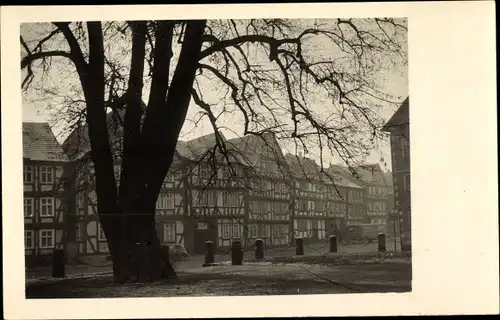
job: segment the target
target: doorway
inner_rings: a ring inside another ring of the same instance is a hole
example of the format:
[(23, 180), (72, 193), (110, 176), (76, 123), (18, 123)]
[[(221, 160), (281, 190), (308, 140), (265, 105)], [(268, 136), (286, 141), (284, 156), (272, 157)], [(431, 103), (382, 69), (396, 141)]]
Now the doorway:
[(214, 245), (214, 250), (217, 245), (217, 219), (208, 219), (206, 220), (200, 220), (195, 224), (194, 235), (194, 254), (199, 255), (206, 253), (206, 241), (212, 241)]

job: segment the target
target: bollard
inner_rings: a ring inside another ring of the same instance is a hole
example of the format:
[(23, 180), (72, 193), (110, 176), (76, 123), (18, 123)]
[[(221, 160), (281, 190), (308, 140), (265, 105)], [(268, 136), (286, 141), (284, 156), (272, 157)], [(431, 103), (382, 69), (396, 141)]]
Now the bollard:
[(64, 251), (61, 247), (54, 249), (53, 253), (52, 270), (52, 277), (59, 278), (64, 278), (65, 276), (65, 258)]
[(211, 241), (206, 241), (206, 250), (205, 261), (205, 265), (213, 264), (215, 260), (215, 256), (213, 242)]
[(329, 238), (330, 252), (331, 253), (336, 253), (337, 251), (337, 237), (335, 235), (331, 235)]
[(378, 251), (381, 252), (385, 252), (386, 250), (386, 238), (385, 234), (381, 233), (379, 233), (378, 236)]
[(255, 259), (263, 259), (264, 257), (264, 251), (263, 240), (261, 239), (256, 239), (255, 242)]
[(232, 243), (231, 251), (232, 265), (242, 265), (243, 259), (243, 254), (241, 242), (238, 240), (234, 240)]
[(296, 238), (296, 255), (304, 255), (303, 238)]

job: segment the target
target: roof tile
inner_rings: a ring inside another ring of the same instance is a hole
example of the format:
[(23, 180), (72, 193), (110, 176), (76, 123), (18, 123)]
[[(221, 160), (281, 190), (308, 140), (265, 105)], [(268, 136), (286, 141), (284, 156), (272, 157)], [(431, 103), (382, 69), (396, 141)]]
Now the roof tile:
[(44, 122), (23, 122), (23, 158), (38, 161), (48, 161), (67, 162), (68, 159), (48, 123)]

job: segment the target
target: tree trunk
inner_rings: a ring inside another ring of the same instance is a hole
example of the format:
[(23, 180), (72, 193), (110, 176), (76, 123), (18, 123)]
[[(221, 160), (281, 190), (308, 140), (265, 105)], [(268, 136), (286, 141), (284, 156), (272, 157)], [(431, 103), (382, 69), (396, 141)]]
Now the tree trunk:
[[(206, 20), (186, 22), (186, 29), (178, 63), (170, 87), (168, 85), (169, 64), (171, 52), (172, 23), (165, 22), (161, 23), (157, 35), (159, 40), (156, 44), (151, 94), (141, 134), (141, 145), (137, 150), (137, 126), (132, 123), (139, 118), (128, 110), (126, 116), (126, 144), (131, 148), (125, 148), (124, 159), (129, 165), (130, 170), (122, 171), (122, 182), (127, 181), (126, 185), (121, 186), (119, 198), (121, 213), (119, 221), (111, 225), (113, 236), (109, 243), (113, 259), (115, 279), (119, 282), (131, 280), (140, 281), (153, 281), (161, 277), (172, 277), (176, 274), (169, 260), (162, 252), (155, 225), (155, 216), (156, 202), (164, 179), (172, 162), (178, 137), (187, 113), (202, 43), (202, 38)], [(140, 58), (143, 53), (143, 38), (137, 34), (137, 49), (133, 52)], [(133, 78), (131, 88), (139, 88), (140, 79)], [(130, 95), (130, 104), (137, 108), (137, 101), (133, 101), (133, 97), (138, 98), (138, 95)], [(140, 75), (140, 72), (132, 72), (130, 77)], [(168, 89), (168, 98), (164, 99)], [(132, 65), (139, 67), (139, 62)], [(132, 161), (139, 154), (139, 159)]]
[(122, 208), (123, 212), (120, 216), (116, 216), (115, 224), (112, 227), (112, 236), (108, 238), (113, 264), (113, 270), (115, 282), (122, 283), (129, 281), (145, 282), (157, 280), (161, 278), (174, 278), (177, 276), (168, 258), (162, 251), (156, 228), (155, 215), (155, 202), (147, 204), (130, 201)]

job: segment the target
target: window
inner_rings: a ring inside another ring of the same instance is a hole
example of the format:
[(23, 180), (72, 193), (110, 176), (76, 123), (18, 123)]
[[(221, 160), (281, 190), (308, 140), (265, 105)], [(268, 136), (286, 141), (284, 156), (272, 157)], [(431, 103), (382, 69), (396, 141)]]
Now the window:
[(314, 207), (315, 204), (314, 201), (308, 201), (307, 204), (307, 210), (310, 211), (308, 210), (312, 210), (316, 209)]
[(47, 198), (41, 198), (40, 201), (40, 216), (45, 217), (49, 217), (54, 216), (54, 200), (55, 199), (46, 197)]
[(198, 222), (196, 228), (199, 230), (208, 230), (209, 228), (208, 223), (206, 222)]
[(299, 200), (299, 210), (304, 211), (308, 210), (307, 209), (308, 202), (305, 200)]
[(166, 208), (169, 209), (173, 209), (174, 207), (174, 198), (173, 194), (169, 193), (167, 193), (165, 197), (166, 204)]
[(77, 196), (77, 208), (80, 209), (84, 209), (84, 197), (83, 193), (79, 193)]
[(167, 184), (174, 184), (175, 186), (175, 175), (170, 173), (168, 174), (167, 174), (165, 179), (163, 183), (164, 187)]
[(25, 230), (24, 235), (24, 243), (25, 249), (33, 249), (34, 247), (33, 234), (33, 230)]
[(24, 165), (23, 168), (23, 182), (26, 183), (32, 183), (33, 181), (33, 166), (29, 165)]
[(33, 202), (33, 198), (24, 198), (24, 217), (31, 217), (33, 216), (34, 208)]
[(223, 194), (223, 206), (228, 207), (238, 207), (239, 205), (239, 199), (238, 195), (231, 193), (226, 192), (224, 193)]
[(322, 203), (321, 201), (317, 201), (314, 203), (314, 207), (315, 211), (322, 211), (323, 207)]
[(404, 185), (405, 191), (410, 192), (410, 186), (411, 188), (410, 179), (410, 174), (405, 174), (404, 177)]
[(261, 202), (261, 213), (268, 213), (270, 210), (270, 206), (269, 202)]
[(265, 238), (269, 237), (270, 233), (270, 225), (266, 225), (260, 224), (259, 227), (259, 236), (263, 238)]
[(251, 226), (250, 224), (251, 237), (255, 237), (253, 238), (257, 237), (257, 225), (253, 224)]
[(230, 168), (224, 167), (220, 168), (218, 168), (218, 176), (222, 181), (226, 181), (232, 177), (232, 173)]
[(240, 227), (239, 223), (235, 223), (234, 225), (233, 223), (233, 233), (232, 235), (234, 239), (237, 239), (241, 237), (240, 232)]
[(206, 191), (202, 191), (195, 194), (199, 206), (215, 206), (215, 201), (214, 194), (215, 193)]
[(222, 238), (225, 239), (229, 239), (230, 237), (230, 231), (229, 224), (222, 224)]
[(402, 145), (402, 158), (405, 159), (409, 156), (409, 141), (406, 137), (402, 137), (401, 141)]
[(97, 239), (102, 240), (106, 240), (106, 236), (101, 224), (99, 224), (99, 238)]
[(164, 224), (164, 242), (175, 243), (175, 224), (173, 223), (166, 223), (168, 224)]
[(160, 194), (157, 201), (157, 209), (173, 209), (174, 207), (174, 198), (172, 193), (168, 193), (164, 194)]
[(44, 184), (51, 184), (54, 182), (53, 179), (53, 168), (48, 166), (41, 166), (40, 169), (41, 179), (41, 183)]
[(39, 246), (41, 249), (45, 249), (54, 248), (55, 243), (54, 234), (54, 230), (40, 230), (39, 233), (40, 241)]
[(297, 225), (297, 229), (301, 231), (307, 230), (307, 221), (305, 220), (298, 220)]
[(272, 231), (273, 235), (273, 237), (279, 237), (279, 227), (281, 226), (277, 225), (273, 225)]
[(279, 237), (285, 237), (286, 235), (286, 226), (284, 225), (280, 225), (279, 228)]
[(85, 225), (86, 224), (81, 223), (77, 223), (76, 226), (76, 235), (75, 237), (76, 241), (81, 241), (83, 240), (83, 236)]
[(318, 220), (313, 220), (312, 219), (311, 224), (312, 229), (318, 229)]
[(200, 165), (199, 170), (199, 174), (200, 178), (208, 178), (208, 169), (206, 165)]

